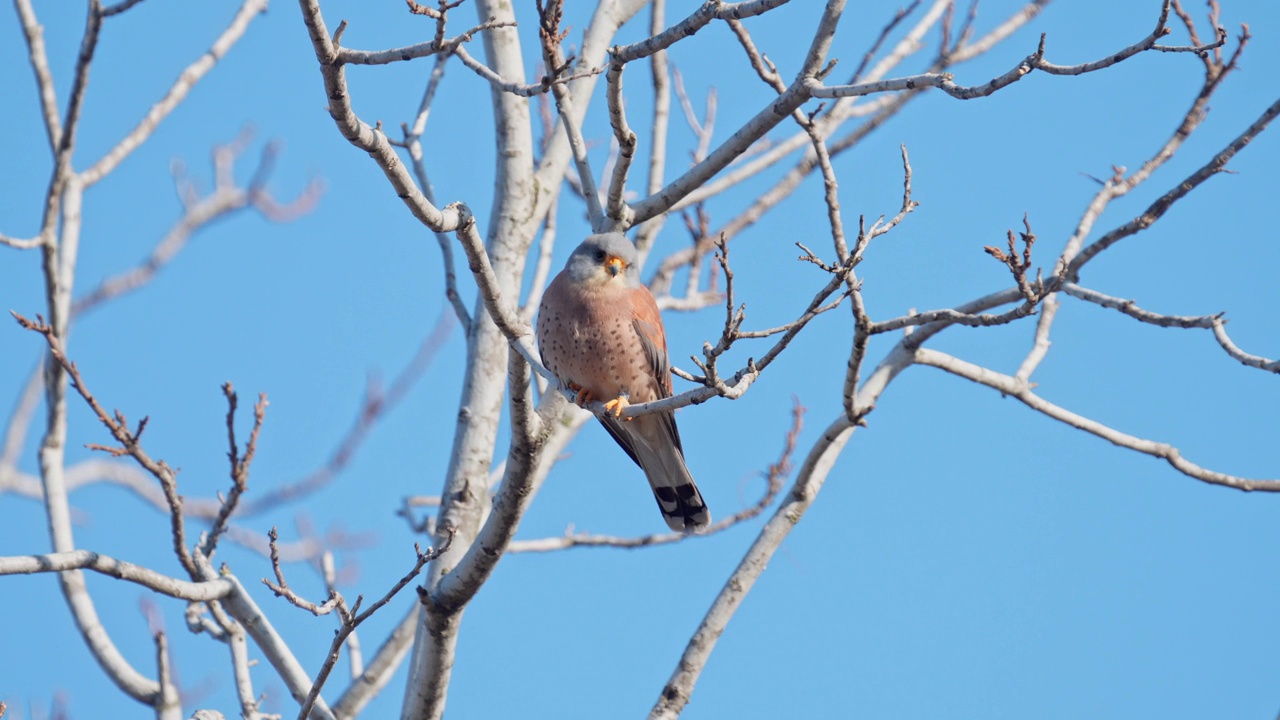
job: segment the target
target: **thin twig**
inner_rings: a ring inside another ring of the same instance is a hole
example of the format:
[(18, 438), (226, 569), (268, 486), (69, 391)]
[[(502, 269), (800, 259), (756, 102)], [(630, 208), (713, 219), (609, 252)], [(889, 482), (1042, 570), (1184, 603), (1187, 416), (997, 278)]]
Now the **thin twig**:
[(249, 468), (256, 454), (258, 439), (265, 417), (266, 408), (268, 404), (266, 394), (261, 394), (254, 406), (254, 423), (242, 458), (239, 454), (239, 448), (236, 442), (234, 421), (239, 397), (234, 391), (231, 382), (226, 382), (222, 387), (228, 406), (226, 421), (228, 435), (231, 487), (200, 549), (202, 556), (212, 559), (220, 537), (226, 530), (228, 520), (235, 512), (241, 496), (248, 488)]
[(121, 446), (114, 448), (92, 445), (88, 447), (106, 451), (114, 455), (129, 455), (158, 480), (164, 493), (169, 509), (173, 549), (179, 561), (193, 578), (199, 575), (185, 540), (185, 523), (182, 513), (182, 498), (177, 494), (176, 479), (177, 472), (162, 460), (153, 460), (137, 442), (148, 420), (144, 418), (134, 431), (129, 428), (124, 415), (117, 411), (110, 416), (85, 385), (75, 364), (68, 359), (63, 350), (62, 343), (39, 315), (35, 323), (16, 313), (11, 312), (21, 326), (44, 336), (52, 357), (70, 376), (72, 386), (81, 396)]
[[(299, 711), (298, 720), (306, 720), (318, 699), (321, 690), (337, 662), (342, 646), (358, 626), (383, 607), (416, 577), (429, 562), (439, 556), (449, 546), (447, 542), (438, 548), (432, 548), (425, 552), (415, 543), (416, 560), (414, 566), (403, 576), (381, 597), (361, 613), (363, 596), (358, 596), (354, 604), (349, 609), (341, 594), (331, 589), (331, 599), (322, 608), (332, 603), (332, 609), (337, 609), (341, 623), (330, 646), (329, 651)], [(300, 599), (288, 589), (277, 561), (272, 560), (279, 583), (278, 587), (264, 579), (264, 583), (279, 595), (283, 595), (293, 604), (309, 609), (316, 606)]]

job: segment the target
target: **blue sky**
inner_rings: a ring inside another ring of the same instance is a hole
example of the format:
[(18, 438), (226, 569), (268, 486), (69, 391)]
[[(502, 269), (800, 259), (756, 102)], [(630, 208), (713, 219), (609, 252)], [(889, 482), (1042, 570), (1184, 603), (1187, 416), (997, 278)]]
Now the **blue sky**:
[[(893, 383), (721, 639), (684, 717), (1123, 718), (1273, 717), (1280, 704), (1272, 667), (1280, 626), (1268, 605), (1277, 595), (1275, 497), (1214, 488), (1042, 416), (988, 389), (922, 366)], [(328, 187), (315, 212), (286, 225), (244, 214), (206, 228), (154, 282), (77, 323), (70, 352), (104, 405), (149, 418), (148, 451), (180, 468), (183, 493), (204, 498), (226, 487), (223, 382), (271, 397), (249, 497), (298, 478), (321, 464), (352, 422), (369, 372), (394, 377), (447, 308), (436, 241), (405, 210), (373, 163), (335, 131), (297, 5), (278, 1), (141, 149), (87, 195), (77, 291), (138, 263), (181, 213), (167, 168), (178, 157), (208, 187), (208, 150), (252, 124), (259, 138), (238, 171), (244, 181), (264, 139), (284, 144), (270, 188), (285, 200), (319, 177)], [(1113, 164), (1135, 168), (1165, 140), (1197, 92), (1202, 65), (1190, 55), (1148, 54), (1089, 77), (1033, 75), (991, 98), (963, 102), (929, 93), (836, 163), (846, 220), (895, 212), (901, 198), (899, 143), (910, 149), (918, 211), (873, 245), (859, 270), (873, 319), (956, 304), (1008, 285), (1007, 273), (981, 251), (1029, 215), (1043, 259), (1061, 248), (1096, 186)], [(709, 538), (637, 551), (594, 549), (506, 557), (464, 617), (448, 717), (633, 717), (647, 713), (697, 623), (759, 528), (758, 520)], [(1064, 297), (1037, 393), (1130, 434), (1172, 443), (1196, 463), (1245, 477), (1277, 477), (1280, 388), (1274, 378), (1228, 359), (1206, 331), (1161, 329)], [(1199, 315), (1227, 310), (1232, 338), (1249, 353), (1280, 357), (1274, 189), (1280, 186), (1280, 137), (1273, 128), (1157, 224), (1090, 263), (1081, 283), (1162, 313)], [(425, 378), (379, 426), (338, 481), (310, 499), (240, 525), (294, 539), (299, 516), (318, 529), (368, 534), (368, 548), (338, 556), (355, 575), (343, 592), (377, 597), (412, 564), (413, 533), (394, 513), (404, 495), (438, 493), (451, 439), (465, 348), (456, 326)], [(758, 496), (761, 472), (780, 452), (793, 395), (807, 408), (801, 451), (837, 416), (852, 323), (843, 310), (819, 318), (740, 401), (717, 400), (679, 413), (689, 465), (714, 513), (724, 516)], [(90, 83), (76, 165), (82, 169), (110, 148), (221, 30), (233, 12), (231, 3), (152, 3), (108, 21)], [(0, 597), (7, 650), (0, 659), (0, 697), (28, 718), (61, 691), (74, 717), (142, 717), (146, 710), (116, 693), (75, 634), (53, 576), (5, 577)], [(521, 539), (581, 530), (628, 536), (664, 530), (641, 474), (594, 424), (578, 437), (521, 522)], [(1256, 1), (1222, 0), (1231, 35), (1246, 21), (1255, 37), (1195, 137), (1145, 186), (1112, 205), (1092, 237), (1130, 219), (1243, 130), (1280, 93), (1280, 7)], [(733, 261), (750, 328), (791, 319), (826, 278), (795, 260), (794, 240), (827, 249), (820, 183), (812, 178), (790, 202), (735, 240)], [(16, 15), (0, 10), (0, 233), (34, 234), (50, 165)], [(958, 83), (980, 83), (1018, 63), (1047, 31), (1049, 59), (1064, 64), (1099, 58), (1149, 33), (1159, 2), (1060, 2), (993, 53), (956, 70)], [(427, 153), (438, 197), (487, 210), (492, 192), (488, 88), (461, 67), (451, 66), (427, 129)], [(120, 489), (100, 484), (75, 492), (77, 545), (180, 575), (167, 544), (166, 519)], [(768, 100), (724, 27), (711, 27), (671, 53), (695, 99), (717, 87), (720, 140)], [(184, 632), (181, 604), (157, 597), (186, 687), (206, 690), (193, 704), (236, 710), (223, 647)], [(415, 112), (430, 60), (349, 71), (357, 111), (392, 127)], [(419, 42), (433, 31), (394, 3), (323, 2), (329, 25), (348, 18), (347, 46), (372, 49)], [(136, 666), (150, 669), (151, 643), (139, 604), (147, 591), (94, 577), (89, 584), (113, 638)], [(1011, 374), (1030, 345), (1033, 321), (995, 329), (950, 329), (930, 345)], [(787, 75), (798, 67), (819, 3), (800, 1), (747, 27)], [(320, 664), (334, 624), (288, 607), (263, 587), (254, 593), (310, 672)], [(30, 315), (44, 311), (37, 253), (0, 248), (0, 307)], [(43, 510), (31, 499), (0, 493), (0, 555), (47, 552)], [(65, 98), (83, 23), (80, 11), (38, 2), (60, 98)], [(0, 407), (11, 407), (40, 350), (39, 337), (0, 322)], [(846, 14), (832, 54), (851, 70), (897, 4), (859, 3)], [(721, 330), (721, 310), (667, 316), (673, 363), (682, 366)], [(83, 407), (72, 405), (69, 460), (108, 438)], [(368, 655), (415, 599), (408, 591), (360, 631)], [(587, 228), (580, 202), (564, 199), (557, 266)], [(271, 572), (260, 556), (229, 546), (223, 558), (248, 585)], [(762, 179), (710, 203), (713, 220), (724, 222), (765, 186)], [(599, 169), (609, 134), (601, 101), (593, 103), (585, 130)], [(261, 666), (254, 676), (270, 710), (294, 714), (281, 685)], [(675, 121), (670, 143), (673, 173), (692, 149), (692, 134)], [(366, 716), (393, 717), (404, 687), (399, 679)], [(1019, 4), (984, 1), (978, 28), (988, 28)], [(659, 256), (688, 242), (676, 218), (659, 238)], [(291, 581), (317, 598), (322, 587), (307, 567), (291, 567)], [(18, 467), (36, 472), (34, 430)], [(876, 362), (898, 338), (878, 337), (868, 355)]]

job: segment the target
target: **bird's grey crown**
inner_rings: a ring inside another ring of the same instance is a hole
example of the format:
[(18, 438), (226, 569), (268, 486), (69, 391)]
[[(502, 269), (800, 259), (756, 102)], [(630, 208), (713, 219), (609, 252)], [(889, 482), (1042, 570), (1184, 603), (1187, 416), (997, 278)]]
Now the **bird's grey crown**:
[(634, 245), (622, 233), (603, 233), (589, 236), (573, 251), (566, 265), (566, 270), (572, 279), (580, 282), (602, 277), (605, 259), (610, 256), (621, 258), (626, 267), (625, 272), (629, 285), (638, 282), (638, 269), (635, 264), (637, 255)]

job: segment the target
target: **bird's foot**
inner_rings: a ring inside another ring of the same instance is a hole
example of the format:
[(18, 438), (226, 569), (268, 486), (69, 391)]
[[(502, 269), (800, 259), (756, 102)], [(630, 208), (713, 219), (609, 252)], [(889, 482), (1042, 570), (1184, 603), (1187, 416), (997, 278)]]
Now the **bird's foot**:
[[(616, 398), (604, 404), (606, 412), (612, 413), (615, 418), (620, 417), (622, 413), (630, 404), (629, 397), (626, 393), (622, 393)], [(627, 418), (629, 421), (631, 418)]]
[(568, 383), (567, 387), (570, 392), (574, 393), (573, 402), (580, 407), (584, 408), (595, 399), (593, 394), (586, 389), (573, 383)]

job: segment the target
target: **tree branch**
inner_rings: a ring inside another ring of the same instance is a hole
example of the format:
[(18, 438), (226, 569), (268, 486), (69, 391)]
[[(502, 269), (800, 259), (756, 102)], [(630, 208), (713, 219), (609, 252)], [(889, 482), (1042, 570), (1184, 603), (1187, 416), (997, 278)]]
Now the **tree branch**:
[(513, 437), (500, 489), (493, 502), (493, 508), (473, 543), (455, 567), (442, 577), (424, 601), (430, 603), (435, 613), (454, 614), (467, 604), (491, 574), (514, 536), (520, 520), (533, 497), (534, 472), (539, 462), (543, 446), (542, 422), (532, 409), (530, 367), (518, 353), (509, 355), (509, 386)]
[(359, 119), (352, 107), (343, 63), (339, 56), (340, 47), (330, 36), (320, 11), (319, 0), (299, 0), (304, 22), (307, 27), (323, 80), (330, 114), (343, 136), (353, 145), (368, 153), (383, 171), (388, 180), (411, 213), (430, 229), (440, 232), (451, 232), (460, 227), (464, 220), (458, 204), (441, 211), (425, 198), (396, 154), (394, 148), (379, 126), (371, 127)]
[(650, 720), (673, 720), (681, 714), (711, 653), (731, 618), (782, 542), (812, 503), (856, 426), (842, 414), (825, 431), (809, 452), (785, 498), (763, 528), (719, 593), (691, 639), (649, 715)]
[(43, 28), (39, 23), (29, 0), (14, 0), (23, 30), (28, 49), (28, 59), (35, 76), (46, 133), (50, 149), (55, 155), (61, 143), (62, 129), (55, 88), (43, 40)]
[(1085, 247), (1072, 258), (1065, 254), (1063, 259), (1067, 261), (1063, 276), (1069, 281), (1078, 282), (1081, 268), (1100, 253), (1120, 241), (1150, 227), (1172, 206), (1205, 181), (1223, 171), (1228, 162), (1270, 124), (1280, 113), (1280, 99), (1277, 99), (1243, 132), (1200, 168), (1180, 182), (1150, 205), (1144, 212)]
[(53, 328), (38, 318), (38, 322), (33, 322), (20, 315), (10, 312), (23, 328), (43, 335), (49, 347), (50, 355), (70, 377), (72, 386), (81, 396), (120, 445), (116, 448), (90, 445), (90, 449), (102, 450), (114, 456), (129, 455), (161, 483), (169, 509), (173, 549), (181, 565), (193, 577), (199, 574), (185, 540), (185, 523), (182, 514), (182, 498), (178, 495), (176, 485), (176, 471), (163, 462), (152, 459), (139, 444), (139, 439), (148, 422), (145, 417), (138, 425), (136, 430), (130, 430), (124, 415), (118, 411), (110, 416), (85, 385), (75, 364), (66, 356), (61, 342), (56, 336)]
[(932, 349), (922, 348), (915, 352), (915, 363), (938, 368), (955, 375), (992, 388), (1005, 395), (1014, 397), (1032, 409), (1061, 422), (1099, 437), (1115, 445), (1165, 460), (1175, 469), (1188, 476), (1201, 481), (1247, 491), (1280, 492), (1280, 480), (1259, 480), (1230, 475), (1202, 467), (1183, 458), (1179, 450), (1171, 445), (1126, 434), (1101, 423), (1070, 411), (1047, 401), (1032, 392), (1030, 384), (1015, 377), (1002, 374)]
[(1269, 372), (1280, 373), (1280, 360), (1273, 360), (1243, 352), (1232, 342), (1225, 330), (1225, 313), (1202, 316), (1178, 316), (1155, 313), (1138, 307), (1133, 300), (1123, 300), (1068, 282), (1062, 287), (1063, 292), (1079, 299), (1121, 312), (1141, 322), (1162, 327), (1195, 328), (1211, 329), (1216, 339), (1229, 356), (1245, 365)]
[(233, 583), (224, 579), (215, 579), (203, 582), (193, 582), (167, 576), (148, 568), (87, 550), (76, 550), (40, 555), (14, 556), (0, 556), (0, 575), (28, 574), (77, 570), (90, 570), (112, 578), (137, 584), (169, 597), (194, 602), (205, 602), (226, 597), (233, 589)]
[[(436, 56), (436, 62), (428, 81), (416, 116), (412, 125), (402, 123), (403, 145), (409, 152), (416, 178), (424, 196), (433, 206), (437, 203), (424, 161), (421, 139), (424, 133), (429, 112), (444, 72), (445, 66), (452, 53), (441, 53)], [(470, 332), (472, 319), (458, 292), (452, 245), (452, 241), (445, 232), (432, 231), (441, 250), (445, 284), (445, 294), (465, 334)]]
[(475, 26), (456, 37), (444, 41), (435, 40), (416, 44), (409, 46), (378, 51), (365, 51), (342, 47), (338, 48), (338, 62), (345, 64), (360, 65), (380, 65), (432, 56), (448, 56), (461, 48), (464, 43), (469, 43), (478, 33), (501, 27), (515, 27), (515, 22), (505, 22), (489, 21)]
[(233, 163), (242, 150), (243, 141), (235, 141), (214, 149), (215, 187), (207, 196), (198, 199), (182, 190), (187, 186), (182, 163), (175, 163), (175, 182), (184, 198), (185, 213), (156, 245), (146, 260), (128, 271), (109, 277), (72, 305), (73, 316), (82, 315), (108, 300), (127, 294), (144, 286), (171, 262), (197, 232), (217, 220), (249, 207), (255, 208), (267, 219), (288, 220), (314, 209), (325, 185), (316, 179), (295, 199), (283, 205), (274, 200), (264, 187), (273, 167), (278, 145), (269, 142), (264, 148), (252, 183), (243, 189), (232, 181)]
[(130, 154), (149, 138), (155, 129), (186, 97), (193, 88), (241, 38), (254, 18), (266, 10), (268, 0), (244, 0), (228, 26), (201, 57), (185, 68), (163, 98), (152, 107), (134, 129), (92, 166), (81, 174), (85, 186), (91, 186), (111, 172)]
[(334, 715), (339, 718), (353, 718), (359, 715), (369, 702), (383, 691), (410, 650), (418, 624), (421, 607), (419, 603), (414, 603), (377, 651), (371, 661), (365, 665), (362, 673), (352, 681), (333, 706)]

